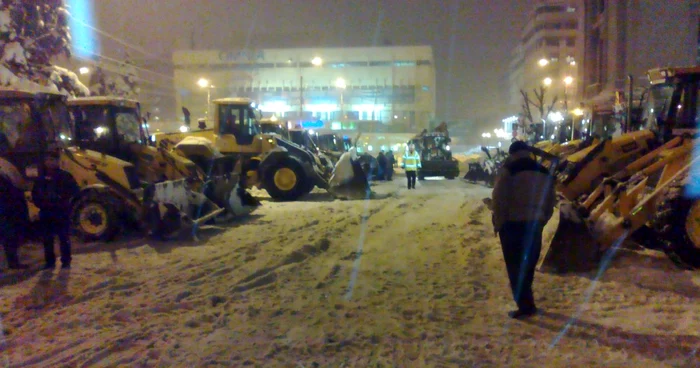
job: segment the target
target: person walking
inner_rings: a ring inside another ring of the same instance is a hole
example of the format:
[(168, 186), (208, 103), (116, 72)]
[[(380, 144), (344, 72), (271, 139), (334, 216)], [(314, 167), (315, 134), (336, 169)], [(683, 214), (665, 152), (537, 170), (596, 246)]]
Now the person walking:
[(385, 179), (387, 160), (383, 150), (378, 153), (377, 159), (378, 171), (377, 180), (383, 181)]
[(518, 141), (511, 144), (508, 158), (496, 179), (492, 195), (493, 224), (495, 232), (499, 235), (512, 293), (518, 309), (509, 313), (510, 318), (522, 318), (534, 315), (537, 311), (532, 290), (535, 269), (541, 252), (543, 228), (552, 216), (555, 203), (554, 178), (546, 169), (532, 158), (526, 142)]
[(395, 163), (395, 159), (393, 151), (390, 148), (389, 150), (386, 156), (387, 156), (387, 162), (385, 174), (387, 182), (388, 181), (392, 181), (393, 179), (393, 172)]
[(56, 265), (56, 256), (54, 252), (54, 239), (57, 235), (60, 243), (61, 261), (62, 269), (69, 269), (71, 265), (71, 253), (70, 230), (71, 220), (69, 215), (71, 211), (71, 199), (79, 193), (80, 189), (76, 181), (70, 174), (59, 167), (60, 152), (52, 151), (45, 156), (45, 174), (36, 181), (32, 190), (32, 198), (35, 204), (40, 210), (39, 216), (42, 229), (45, 263), (44, 269), (53, 269)]
[(0, 242), (3, 246), (9, 269), (19, 270), (30, 268), (19, 261), (18, 251), (21, 244), (22, 237), (26, 232), (29, 222), (29, 214), (24, 192), (26, 184), (20, 174), (13, 165), (4, 159), (0, 159)]
[(415, 189), (417, 171), (421, 166), (420, 155), (415, 149), (415, 144), (410, 144), (408, 149), (403, 156), (403, 160), (402, 167), (406, 172), (407, 182), (408, 189)]

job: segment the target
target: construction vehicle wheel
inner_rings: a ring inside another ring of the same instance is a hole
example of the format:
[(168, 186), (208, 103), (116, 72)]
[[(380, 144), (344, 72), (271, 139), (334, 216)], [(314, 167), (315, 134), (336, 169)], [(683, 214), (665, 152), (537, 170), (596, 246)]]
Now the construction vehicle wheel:
[(669, 189), (661, 201), (654, 222), (654, 227), (657, 231), (662, 242), (666, 253), (672, 261), (681, 267), (688, 269), (700, 269), (700, 201), (683, 197), (682, 180), (677, 180)]
[(300, 196), (305, 195), (309, 185), (305, 173), (301, 164), (290, 158), (287, 158), (268, 168), (264, 174), (264, 178), (265, 188), (273, 199), (287, 201), (297, 200)]
[(454, 180), (455, 178), (456, 177), (451, 175), (449, 176), (444, 177), (448, 180)]
[(422, 173), (418, 172), (417, 176), (418, 180), (425, 180), (425, 176)]
[(113, 239), (119, 230), (118, 217), (113, 205), (109, 202), (95, 194), (91, 193), (77, 200), (74, 206), (72, 218), (73, 226), (76, 231), (83, 241), (108, 241)]

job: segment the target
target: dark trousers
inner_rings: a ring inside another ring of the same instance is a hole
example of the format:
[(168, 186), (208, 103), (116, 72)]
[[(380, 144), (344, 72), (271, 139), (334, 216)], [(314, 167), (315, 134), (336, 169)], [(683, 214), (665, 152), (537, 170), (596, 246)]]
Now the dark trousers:
[(45, 261), (47, 265), (54, 265), (56, 262), (56, 256), (54, 250), (54, 240), (57, 235), (59, 239), (61, 256), (60, 256), (62, 265), (69, 265), (72, 259), (71, 254), (70, 229), (70, 223), (69, 219), (56, 216), (41, 216), (40, 220), (42, 230)]
[(408, 189), (415, 189), (416, 179), (417, 172), (415, 171), (406, 171), (407, 183)]
[(531, 311), (535, 309), (535, 304), (532, 291), (532, 286), (535, 270), (541, 251), (543, 224), (536, 222), (506, 222), (503, 226), (499, 233), (504, 257), (512, 293), (519, 310), (524, 311)]
[(12, 220), (4, 217), (0, 217), (0, 242), (3, 246), (7, 262), (10, 268), (19, 264), (18, 251), (21, 242), (20, 235), (24, 230), (23, 225), (17, 221)]
[(393, 166), (388, 166), (386, 169), (386, 180), (391, 181), (393, 177)]

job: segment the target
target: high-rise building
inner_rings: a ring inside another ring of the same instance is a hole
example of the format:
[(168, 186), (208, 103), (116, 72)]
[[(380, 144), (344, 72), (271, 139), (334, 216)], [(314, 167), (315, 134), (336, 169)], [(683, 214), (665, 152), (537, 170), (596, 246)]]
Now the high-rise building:
[[(193, 119), (206, 116), (207, 101), (225, 97), (249, 97), (256, 101), (263, 112), (291, 120), (301, 121), (302, 125), (317, 128), (363, 130), (361, 126), (366, 123), (370, 130), (413, 131), (426, 128), (435, 115), (435, 73), (432, 48), (428, 46), (391, 46), (387, 47), (313, 48), (226, 50), (185, 50), (173, 52), (174, 82), (178, 107), (186, 107), (191, 111)], [(201, 86), (197, 85), (200, 79), (205, 79)]]
[(700, 0), (683, 0), (663, 1), (641, 0), (585, 0), (584, 42), (585, 46), (584, 67), (584, 102), (591, 108), (613, 105), (616, 98), (616, 92), (625, 92), (629, 89), (628, 76), (632, 76), (634, 85), (640, 87), (645, 87), (648, 83), (645, 74), (648, 69), (666, 66), (687, 66), (696, 64), (698, 59), (698, 44), (700, 37), (698, 24), (700, 20)]
[(581, 1), (573, 0), (539, 1), (528, 15), (528, 20), (522, 31), (520, 41), (513, 51), (509, 71), (509, 106), (513, 113), (520, 113), (523, 100), (521, 89), (533, 97), (533, 89), (546, 88), (545, 101), (550, 103), (555, 96), (559, 100), (554, 109), (563, 112), (572, 108), (580, 98), (580, 66), (583, 54), (582, 22), (583, 12)]

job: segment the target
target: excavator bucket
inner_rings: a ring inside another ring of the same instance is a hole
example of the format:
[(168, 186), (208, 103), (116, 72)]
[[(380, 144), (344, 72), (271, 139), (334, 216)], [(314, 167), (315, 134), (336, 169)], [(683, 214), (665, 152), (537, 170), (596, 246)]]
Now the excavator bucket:
[(601, 249), (598, 243), (593, 237), (585, 221), (578, 213), (572, 203), (562, 199), (559, 206), (559, 223), (541, 264), (539, 270), (543, 272), (559, 274), (571, 272), (582, 272), (589, 271), (597, 266), (601, 258)]
[(337, 198), (350, 200), (355, 199), (367, 199), (372, 198), (373, 194), (371, 190), (367, 176), (358, 160), (353, 158), (356, 152), (352, 148), (351, 151), (343, 154), (338, 161), (335, 166), (333, 174), (329, 182), (328, 192)]

